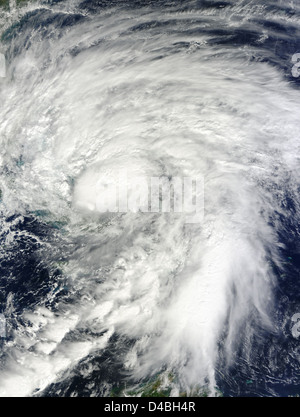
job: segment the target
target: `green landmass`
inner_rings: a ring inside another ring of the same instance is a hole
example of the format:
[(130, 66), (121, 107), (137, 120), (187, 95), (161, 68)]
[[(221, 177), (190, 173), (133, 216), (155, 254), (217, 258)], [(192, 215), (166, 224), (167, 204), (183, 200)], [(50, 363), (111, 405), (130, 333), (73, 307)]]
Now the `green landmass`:
[[(128, 389), (123, 385), (114, 386), (110, 393), (110, 397), (154, 397), (164, 398), (169, 397), (174, 387), (174, 382), (176, 382), (176, 376), (170, 372), (166, 374), (165, 372), (155, 376), (148, 381), (143, 383), (136, 387)], [(186, 397), (209, 397), (209, 390), (204, 387), (194, 387), (189, 393), (185, 391), (180, 392), (179, 397), (185, 398)], [(215, 395), (222, 398), (222, 393), (217, 390)]]
[[(8, 8), (9, 6), (9, 0), (0, 0), (0, 7), (3, 7)], [(28, 2), (28, 0), (16, 0), (16, 4), (19, 4)]]

